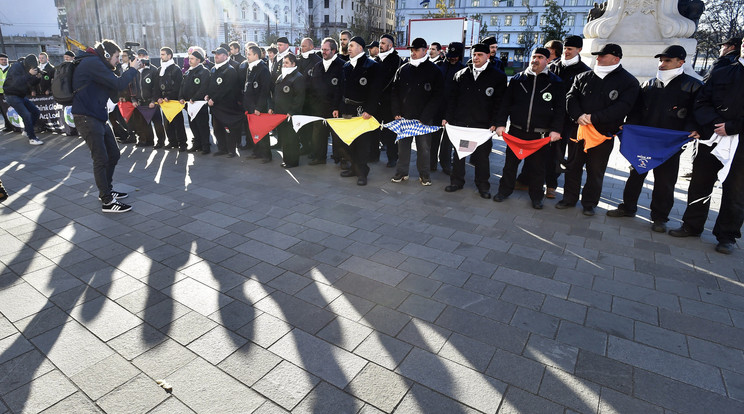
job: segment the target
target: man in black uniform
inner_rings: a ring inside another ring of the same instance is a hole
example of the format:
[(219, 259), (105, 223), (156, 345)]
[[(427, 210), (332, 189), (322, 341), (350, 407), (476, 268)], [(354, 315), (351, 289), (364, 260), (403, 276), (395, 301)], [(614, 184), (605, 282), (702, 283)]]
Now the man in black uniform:
[[(719, 240), (715, 250), (724, 254), (732, 254), (736, 240), (741, 237), (741, 228), (744, 220), (744, 146), (740, 137), (744, 132), (744, 108), (741, 98), (744, 93), (744, 59), (740, 58), (737, 63), (724, 67), (713, 72), (709, 80), (701, 89), (695, 103), (695, 117), (700, 126), (701, 137), (707, 139), (714, 134), (722, 136), (739, 135), (739, 142), (731, 161), (729, 173), (722, 184), (722, 196), (720, 210), (713, 229), (713, 235)], [(698, 236), (703, 232), (710, 205), (710, 200), (719, 170), (724, 166), (712, 152), (713, 148), (707, 145), (699, 145), (698, 153), (693, 162), (693, 171), (688, 193), (688, 205), (683, 217), (683, 225), (678, 229), (670, 230), (669, 234), (676, 237)], [(726, 140), (734, 138), (722, 138)]]
[(742, 43), (742, 37), (732, 37), (724, 42), (719, 44), (720, 50), (719, 58), (717, 58), (704, 78), (704, 82), (707, 82), (714, 71), (720, 68), (736, 63), (740, 56), (740, 50)]
[(429, 47), (428, 52), (428, 56), (430, 61), (436, 65), (445, 59), (441, 56), (441, 51), (442, 47), (440, 43), (434, 41)]
[[(374, 59), (380, 65), (381, 71), (380, 75), (383, 86), (379, 108), (380, 122), (384, 124), (394, 120), (394, 115), (390, 104), (393, 84), (397, 71), (403, 63), (403, 61), (395, 49), (395, 45), (393, 36), (389, 34), (384, 34), (379, 38), (380, 52)], [(397, 165), (398, 157), (398, 147), (395, 142), (396, 134), (387, 129), (382, 129), (378, 135), (382, 143), (386, 147), (387, 160), (387, 167), (393, 168)], [(370, 157), (379, 159), (380, 150), (378, 145), (372, 145), (373, 152)]]
[[(341, 114), (344, 118), (361, 117), (368, 119), (375, 115), (378, 108), (380, 94), (382, 86), (381, 81), (380, 65), (373, 60), (368, 58), (364, 52), (366, 43), (361, 37), (355, 36), (348, 42), (349, 60), (343, 67), (343, 72)], [(340, 144), (340, 151), (345, 158), (351, 160), (353, 168), (341, 172), (341, 177), (349, 177), (356, 176), (358, 185), (366, 185), (369, 169), (367, 165), (370, 145), (369, 139), (377, 139), (378, 130), (360, 135), (350, 146), (343, 143)]]
[(229, 44), (230, 54), (230, 59), (235, 62), (239, 64), (243, 63), (244, 62), (246, 58), (240, 53), (241, 51), (240, 43), (236, 41), (234, 41)]
[[(474, 128), (488, 128), (492, 131), (496, 131), (496, 121), (503, 95), (506, 89), (507, 82), (505, 74), (491, 65), (488, 60), (489, 52), (488, 47), (482, 44), (476, 44), (471, 49), (473, 65), (465, 67), (455, 74), (448, 89), (448, 93), (446, 117), (442, 122), (443, 127), (450, 121), (453, 125)], [(489, 181), (490, 175), (490, 163), (489, 158), (492, 148), (492, 139), (478, 146), (470, 157), (471, 162), (475, 167), (475, 184), (481, 197), (487, 199), (491, 198)], [(461, 159), (455, 154), (453, 170), (450, 176), (450, 185), (445, 187), (445, 191), (452, 192), (462, 189), (465, 183), (465, 158)], [(451, 43), (449, 49), (454, 48)]]
[[(313, 69), (308, 82), (308, 89), (313, 98), (311, 102), (309, 115), (318, 116), (328, 118), (339, 116), (339, 107), (341, 100), (341, 83), (343, 75), (342, 71), (345, 62), (338, 58), (338, 49), (336, 41), (331, 38), (325, 38), (321, 44), (322, 61), (318, 62)], [(309, 165), (326, 164), (329, 128), (324, 122), (314, 122), (312, 128), (312, 140), (310, 160)], [(334, 147), (336, 151), (339, 143), (334, 141)]]
[[(547, 69), (550, 52), (545, 48), (536, 48), (532, 55), (530, 65), (526, 70), (515, 75), (510, 82), (502, 103), (496, 123), (498, 127), (495, 132), (501, 136), (505, 130), (506, 120), (510, 119), (509, 135), (525, 140), (536, 140), (549, 136), (551, 142), (559, 141), (565, 115), (565, 89), (560, 78)], [(543, 157), (548, 156), (549, 148), (544, 146), (524, 159), (525, 167), (530, 173), (529, 194), (534, 209), (543, 209), (543, 189), (545, 161)], [(502, 176), (497, 194), (492, 198), (496, 202), (501, 202), (510, 196), (514, 189), (518, 166), (520, 161), (510, 147), (508, 146)]]
[[(200, 50), (194, 49), (188, 58), (189, 62), (189, 68), (183, 76), (183, 80), (180, 91), (180, 100), (181, 104), (193, 105), (195, 100), (197, 101), (202, 100), (208, 93), (210, 74), (209, 70), (204, 67), (203, 64), (205, 58)], [(200, 151), (204, 154), (210, 154), (210, 142), (209, 113), (207, 105), (203, 105), (195, 117), (190, 121), (190, 125), (193, 135), (193, 139), (190, 152)]]
[[(297, 57), (297, 70), (301, 73), (305, 80), (307, 87), (303, 107), (300, 114), (310, 114), (311, 110), (312, 102), (314, 95), (309, 87), (309, 80), (315, 67), (322, 59), (314, 50), (314, 44), (311, 38), (303, 38), (300, 47), (300, 53)], [(308, 126), (300, 130), (298, 135), (301, 146), (300, 155), (310, 155), (312, 152), (311, 146), (312, 136), (312, 126)]]
[[(643, 83), (637, 102), (628, 116), (626, 123), (630, 124), (677, 130), (690, 131), (690, 137), (699, 139), (698, 128), (694, 119), (693, 110), (698, 90), (702, 87), (702, 82), (684, 73), (683, 68), (687, 52), (681, 45), (668, 46), (662, 53), (655, 56), (659, 61), (657, 77)], [(674, 189), (677, 181), (681, 150), (654, 169), (654, 184), (650, 206), (651, 210), (652, 230), (656, 232), (667, 232), (666, 223), (674, 202)], [(632, 168), (623, 193), (623, 202), (615, 209), (607, 212), (608, 217), (632, 217), (636, 215), (637, 204), (647, 173), (640, 174)]]
[[(261, 51), (257, 45), (251, 45), (247, 51), (247, 66), (246, 79), (243, 90), (243, 107), (246, 112), (256, 115), (263, 113), (267, 113), (269, 109), (268, 105), (272, 86), (270, 73), (266, 64), (260, 59)], [(272, 155), (270, 145), (270, 138), (267, 136), (253, 146), (253, 152), (250, 158), (255, 159), (261, 159), (263, 164), (272, 161)], [(247, 140), (252, 143), (252, 138), (249, 134)]]
[(281, 37), (277, 39), (277, 53), (274, 57), (274, 62), (271, 68), (272, 82), (276, 82), (277, 78), (281, 75), (282, 71), (283, 64), (283, 60), (286, 55), (290, 53), (289, 46), (289, 41), (287, 37)]
[[(393, 86), (391, 101), (391, 107), (396, 119), (409, 119), (418, 120), (425, 125), (435, 125), (435, 118), (439, 113), (444, 91), (444, 84), (442, 71), (428, 58), (426, 40), (417, 37), (410, 45), (411, 53), (410, 61), (402, 66), (397, 72)], [(417, 168), (419, 172), (419, 180), (423, 186), (431, 186), (430, 171), (430, 160), (431, 134), (416, 135), (417, 161)], [(399, 161), (396, 172), (391, 181), (397, 183), (408, 179), (413, 137), (398, 139)]]
[(561, 58), (563, 51), (564, 46), (562, 42), (554, 39), (547, 42), (544, 47), (550, 51), (549, 64), (556, 62)]
[(581, 141), (575, 146), (572, 162), (568, 164), (565, 174), (564, 197), (555, 206), (559, 209), (565, 209), (573, 206), (578, 202), (584, 165), (586, 165), (587, 177), (583, 190), (581, 200), (584, 215), (593, 216), (601, 194), (603, 181), (608, 161), (614, 145), (613, 137), (619, 130), (625, 118), (635, 103), (640, 89), (637, 79), (621, 67), (622, 49), (619, 45), (610, 43), (605, 45), (600, 51), (591, 53), (597, 56), (597, 64), (592, 71), (583, 73), (577, 76), (567, 96), (567, 111), (572, 120), (580, 125), (593, 125), (598, 132), (609, 139), (585, 152), (586, 141)]
[(379, 44), (380, 43), (376, 40), (369, 44), (367, 48), (369, 57), (373, 59), (377, 57), (380, 51)]
[(54, 76), (55, 71), (55, 67), (49, 61), (47, 52), (40, 52), (38, 58), (39, 65), (38, 67), (41, 74), (41, 79), (38, 85), (37, 94), (39, 96), (51, 95), (51, 86), (52, 80)]
[(236, 146), (241, 133), (242, 121), (244, 117), (241, 101), (241, 87), (238, 82), (237, 70), (229, 62), (228, 51), (221, 47), (213, 51), (215, 58), (215, 65), (211, 70), (208, 94), (204, 99), (208, 101), (212, 114), (214, 133), (217, 142), (218, 150), (213, 154), (217, 156), (226, 155), (231, 158), (236, 156)]
[(481, 43), (489, 47), (490, 55), (490, 61), (498, 70), (504, 71), (502, 62), (497, 55), (498, 45), (497, 39), (493, 36), (488, 36), (481, 41)]
[[(161, 65), (158, 76), (158, 83), (160, 91), (160, 95), (158, 101), (159, 104), (173, 100), (178, 101), (183, 74), (178, 66), (174, 63), (172, 49), (163, 46), (160, 50)], [(177, 148), (182, 152), (187, 150), (187, 142), (183, 114), (182, 110), (171, 121), (165, 120), (165, 128), (169, 143), (169, 148)]]
[[(113, 111), (117, 116), (120, 125), (125, 131), (125, 139), (120, 143), (136, 143), (138, 134), (141, 136), (147, 133), (143, 129), (143, 124), (137, 117), (133, 118), (134, 113), (139, 111), (133, 111), (128, 121), (125, 120), (118, 107)], [(138, 75), (126, 88), (118, 92), (119, 103), (128, 102), (132, 102), (133, 106), (137, 107), (137, 97), (139, 93), (137, 89), (139, 85)], [(134, 53), (130, 56), (129, 51), (123, 51), (120, 56), (121, 62), (117, 68), (120, 74), (126, 72), (130, 65), (130, 61), (135, 61)]]
[[(444, 84), (445, 96), (449, 96), (452, 92), (451, 90), (456, 84), (454, 81), (455, 74), (467, 66), (463, 63), (464, 51), (464, 45), (460, 42), (453, 42), (448, 45), (445, 59), (437, 65), (442, 72), (444, 77)], [(430, 167), (431, 171), (437, 171), (437, 161), (441, 166), (443, 172), (447, 175), (452, 174), (452, 159), (453, 148), (445, 130), (444, 134), (433, 134), (430, 155)], [(447, 100), (443, 100), (441, 107), (440, 117), (444, 119), (447, 108)], [(497, 99), (501, 99), (501, 94), (499, 94)], [(495, 66), (490, 64), (491, 68)]]
[[(139, 71), (138, 81), (139, 83), (137, 100), (139, 105), (144, 105), (150, 108), (155, 108), (155, 102), (159, 94), (158, 81), (157, 81), (159, 69), (157, 66), (151, 65), (147, 50), (142, 48), (137, 51), (138, 57), (143, 64)], [(165, 130), (163, 124), (162, 113), (158, 107), (148, 124), (143, 115), (137, 111), (133, 114), (135, 125), (138, 121), (147, 125), (143, 129), (143, 136), (140, 136), (137, 145), (139, 147), (153, 146), (155, 142), (152, 129), (154, 125), (157, 141), (157, 148), (162, 148), (165, 140)]]
[[(295, 55), (291, 54), (287, 54), (284, 58), (282, 72), (275, 84), (273, 93), (269, 103), (269, 113), (287, 114), (288, 116), (302, 114), (303, 107), (305, 100), (305, 95), (306, 83), (305, 78), (297, 69), (297, 59)], [(299, 139), (290, 122), (282, 122), (277, 128), (277, 132), (280, 137), (280, 141), (282, 145), (283, 157), (284, 161), (281, 165), (283, 168), (288, 169), (299, 165), (300, 147)]]

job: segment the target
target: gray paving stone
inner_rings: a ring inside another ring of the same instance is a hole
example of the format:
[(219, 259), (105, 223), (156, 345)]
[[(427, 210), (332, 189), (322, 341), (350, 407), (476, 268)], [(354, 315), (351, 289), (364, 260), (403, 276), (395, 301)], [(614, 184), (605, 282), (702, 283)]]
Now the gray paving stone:
[(582, 349), (579, 352), (577, 363), (575, 369), (575, 375), (626, 394), (631, 394), (633, 389), (633, 367), (609, 358)]
[[(389, 252), (401, 256), (403, 259), (401, 263), (396, 267), (401, 271), (408, 272), (423, 276), (428, 276), (438, 268), (438, 264), (414, 257), (410, 257), (394, 252)], [(391, 263), (386, 253), (385, 257), (380, 257), (380, 261), (383, 263)], [(379, 252), (376, 255), (382, 256)]]
[(573, 285), (569, 297), (570, 301), (603, 310), (607, 311), (611, 311), (612, 296), (608, 294), (597, 292), (577, 285)]
[(43, 355), (36, 350), (32, 350), (0, 364), (0, 395), (4, 395), (15, 389), (27, 384), (36, 378), (49, 372), (55, 368)]
[(311, 280), (292, 272), (285, 272), (285, 273), (271, 280), (268, 285), (284, 292), (290, 295), (294, 295), (312, 282)]
[(185, 347), (172, 340), (167, 341), (142, 354), (132, 361), (135, 366), (151, 377), (160, 379), (164, 378), (198, 357)]
[(280, 338), (292, 330), (292, 326), (284, 321), (273, 316), (267, 313), (263, 313), (237, 331), (237, 333), (253, 342), (254, 342), (265, 348), (270, 346)]
[[(484, 259), (484, 261), (496, 264), (500, 266), (504, 275), (512, 272), (542, 275), (547, 278), (552, 277), (556, 269), (556, 265), (539, 261), (542, 252), (536, 256), (526, 257), (522, 254), (531, 254), (527, 253), (520, 254), (510, 248), (510, 253), (506, 253), (491, 251)], [(521, 253), (526, 246), (521, 246), (520, 251)], [(498, 279), (507, 282), (499, 277)], [(561, 292), (556, 292), (557, 296)]]
[(265, 399), (257, 393), (210, 364), (201, 359), (197, 358), (164, 379), (173, 387), (173, 394), (190, 408), (196, 412), (244, 413), (253, 411), (264, 403)]
[(190, 312), (180, 317), (164, 327), (160, 328), (161, 331), (181, 344), (186, 345), (213, 329), (218, 323), (196, 312)]
[(191, 351), (215, 365), (219, 363), (236, 350), (245, 344), (247, 340), (241, 336), (221, 326), (217, 326), (192, 342), (187, 346)]
[(413, 243), (409, 243), (404, 248), (400, 250), (400, 253), (411, 256), (431, 261), (432, 262), (449, 267), (456, 268), (463, 262), (465, 256), (456, 255), (448, 252), (433, 248)]
[(282, 262), (290, 258), (293, 255), (278, 248), (253, 240), (247, 242), (233, 248), (239, 252), (252, 256), (255, 258), (273, 265), (277, 265)]
[(734, 399), (740, 401), (744, 402), (744, 375), (726, 370), (722, 370), (723, 375), (729, 397)]
[(420, 385), (414, 384), (399, 405), (396, 412), (418, 414), (449, 414), (453, 413), (464, 414), (473, 414), (478, 412), (454, 400)]
[(520, 387), (533, 393), (537, 393), (545, 369), (544, 365), (527, 358), (505, 351), (497, 349), (485, 373), (506, 383)]
[(190, 278), (187, 278), (177, 282), (168, 290), (164, 292), (178, 302), (205, 316), (210, 315), (223, 306), (227, 305), (231, 300), (230, 298), (205, 285)]
[(147, 323), (157, 328), (162, 328), (170, 324), (175, 320), (187, 314), (192, 312), (192, 310), (166, 296), (166, 299), (158, 302), (152, 305), (145, 305), (147, 306), (144, 310), (137, 313), (138, 317)]
[(415, 318), (409, 322), (397, 336), (397, 338), (405, 342), (434, 353), (438, 352), (446, 342), (451, 333), (451, 331)]
[(372, 330), (366, 326), (343, 317), (337, 317), (324, 328), (318, 332), (317, 336), (350, 352), (359, 345), (365, 338), (371, 334)]
[(498, 412), (500, 414), (513, 414), (530, 413), (539, 414), (543, 413), (548, 414), (554, 413), (562, 411), (563, 407), (548, 400), (529, 393), (515, 387), (509, 387), (504, 398), (503, 403)]
[(445, 284), (441, 286), (439, 290), (433, 295), (433, 299), (454, 306), (465, 309), (485, 299), (483, 295), (471, 291), (467, 289), (457, 287)]
[(155, 407), (168, 397), (168, 394), (150, 378), (143, 374), (140, 374), (97, 401), (98, 405), (108, 412), (120, 412), (124, 411), (137, 412), (146, 412)]
[(74, 385), (58, 370), (54, 370), (46, 374), (35, 379), (31, 382), (3, 396), (4, 401), (11, 412), (22, 413), (35, 413), (40, 412), (62, 400), (77, 391)]
[(68, 320), (68, 315), (56, 306), (52, 306), (46, 308), (35, 314), (14, 322), (15, 327), (18, 331), (22, 332), (24, 337), (28, 338), (32, 338), (40, 334), (63, 325)]
[(559, 319), (543, 313), (534, 311), (530, 309), (518, 306), (511, 322), (511, 325), (527, 331), (533, 332), (550, 338), (554, 337), (558, 329)]
[(312, 333), (316, 333), (335, 317), (331, 312), (308, 303), (279, 291), (276, 291), (255, 304), (255, 308), (284, 320), (293, 326), (298, 327)]
[(436, 280), (455, 286), (461, 286), (466, 283), (471, 273), (460, 270), (444, 266), (438, 266), (436, 270), (429, 276), (432, 279)]
[[(226, 292), (245, 281), (245, 277), (237, 272), (228, 269), (224, 267), (211, 264), (205, 261), (201, 261), (183, 269), (182, 273), (188, 276), (192, 279), (220, 292)], [(236, 258), (242, 255), (237, 255), (232, 258)], [(242, 266), (238, 267), (244, 270)], [(250, 263), (255, 263), (255, 260)]]
[(302, 401), (292, 412), (295, 414), (336, 413), (343, 414), (349, 414), (362, 413), (363, 402), (349, 394), (323, 381), (321, 381)]
[(260, 407), (253, 412), (253, 414), (285, 414), (289, 412), (283, 408), (276, 404), (268, 400), (263, 403)]
[(593, 289), (597, 291), (632, 300), (658, 307), (675, 311), (679, 311), (679, 302), (676, 296), (662, 292), (642, 287), (619, 282), (603, 278), (596, 278)]
[(562, 369), (568, 372), (573, 372), (576, 362), (578, 354), (578, 349), (572, 346), (564, 344), (554, 340), (543, 337), (532, 333), (522, 355), (551, 367)]
[(28, 317), (51, 305), (47, 299), (30, 285), (26, 283), (21, 283), (6, 289), (0, 290), (0, 311), (6, 318), (12, 322)]
[(607, 357), (678, 380), (682, 382), (721, 394), (726, 394), (719, 370), (712, 366), (673, 354), (616, 337), (609, 336)]
[(586, 321), (586, 326), (609, 334), (628, 339), (633, 338), (633, 329), (634, 323), (632, 319), (593, 308), (589, 308)]
[(600, 399), (599, 414), (643, 413), (656, 414), (663, 414), (663, 409), (659, 407), (621, 393), (612, 390), (607, 388), (602, 388)]
[(195, 412), (190, 409), (183, 403), (176, 398), (170, 397), (155, 408), (147, 414), (191, 414)]
[(411, 386), (412, 382), (397, 374), (378, 365), (369, 362), (365, 367), (347, 386), (347, 390), (353, 395), (365, 401), (386, 412), (392, 412)]
[(409, 274), (396, 286), (399, 288), (426, 297), (431, 297), (442, 284), (442, 283), (423, 276), (420, 276), (416, 274)]
[(612, 312), (638, 321), (642, 321), (654, 325), (658, 325), (658, 312), (656, 307), (648, 305), (618, 297), (613, 298)]
[(286, 335), (269, 348), (271, 352), (305, 369), (311, 373), (341, 388), (345, 387), (364, 366), (367, 362), (359, 357), (338, 347), (321, 340), (298, 329), (294, 329), (290, 334)]
[(252, 388), (284, 408), (290, 410), (296, 406), (321, 380), (294, 365), (286, 361), (282, 361), (266, 375), (254, 384)]
[(503, 323), (509, 323), (512, 319), (517, 307), (516, 305), (497, 299), (487, 298), (483, 300), (469, 306), (468, 306), (466, 310)]
[(401, 362), (412, 348), (412, 346), (400, 340), (381, 333), (373, 333), (366, 337), (363, 342), (356, 347), (353, 352), (362, 357), (384, 367), (392, 370)]
[(67, 376), (72, 376), (109, 356), (114, 352), (103, 342), (75, 321), (70, 321), (63, 326), (40, 335), (31, 340), (36, 347), (41, 351)]
[(114, 389), (140, 374), (139, 370), (119, 355), (114, 354), (86, 369), (76, 374), (70, 378), (90, 399), (97, 400)]
[(646, 324), (646, 323), (635, 321), (635, 334), (634, 338), (636, 342), (642, 343), (671, 352), (684, 356), (689, 356), (687, 339), (684, 335), (662, 328)]
[(73, 412), (77, 414), (97, 414), (102, 412), (94, 405), (94, 403), (84, 396), (82, 392), (77, 392), (60, 401), (46, 410), (42, 411), (43, 414), (67, 414)]
[(345, 276), (334, 283), (334, 287), (346, 292), (351, 293), (382, 305), (395, 308), (409, 295), (404, 291), (353, 273), (349, 273)]
[(686, 298), (680, 298), (680, 302), (683, 313), (697, 317), (711, 320), (723, 324), (728, 325), (732, 324), (728, 309), (723, 307), (709, 304), (695, 300), (691, 300)]
[(281, 358), (257, 345), (249, 342), (229, 356), (217, 366), (224, 371), (250, 387), (281, 362)]
[(707, 340), (717, 342), (723, 345), (738, 349), (744, 349), (744, 329), (736, 328), (720, 324), (704, 319), (669, 311), (664, 309), (659, 309), (660, 322), (660, 326), (677, 332)]
[(700, 361), (723, 369), (727, 369), (736, 372), (740, 374), (744, 374), (744, 353), (740, 350), (728, 348), (719, 344), (692, 337), (688, 337), (689, 355), (693, 360)]
[(441, 303), (418, 295), (412, 294), (398, 307), (398, 310), (407, 314), (424, 320), (432, 323), (435, 320), (445, 307), (445, 305)]
[(534, 291), (511, 285), (507, 285), (500, 298), (505, 301), (521, 306), (536, 310), (540, 309), (545, 299), (545, 295)]
[(607, 341), (607, 334), (603, 332), (566, 321), (561, 321), (560, 327), (557, 334), (556, 339), (559, 342), (574, 346), (578, 348), (588, 350), (602, 355), (605, 353)]
[(115, 302), (102, 296), (91, 301), (73, 308), (70, 312), (71, 316), (101, 339), (107, 341), (121, 334), (142, 323), (142, 320), (133, 315)]
[(600, 387), (597, 385), (555, 368), (547, 367), (538, 395), (580, 412), (585, 413), (592, 413), (597, 412), (599, 405)]
[(0, 316), (0, 339), (5, 338), (18, 332), (18, 331), (12, 323), (4, 317)]
[(261, 313), (251, 306), (239, 301), (233, 301), (216, 312), (210, 315), (209, 318), (230, 330), (236, 330), (248, 323)]
[(353, 256), (348, 259), (339, 265), (340, 268), (360, 275), (379, 282), (394, 286), (401, 282), (407, 275), (406, 272), (381, 264), (355, 256)]
[(484, 377), (475, 371), (420, 349), (414, 348), (396, 370), (404, 376), (475, 408), (490, 413), (495, 413), (499, 406), (506, 390), (506, 384), (492, 378)]
[(469, 312), (452, 307), (447, 307), (436, 321), (436, 324), (445, 328), (490, 345), (516, 353), (521, 353), (528, 338), (528, 333), (517, 328), (491, 320)]
[(584, 323), (586, 316), (587, 310), (586, 306), (574, 303), (567, 300), (557, 298), (553, 296), (546, 296), (545, 300), (540, 308), (540, 312), (580, 324)]
[(56, 294), (60, 293), (82, 284), (82, 282), (71, 274), (52, 266), (24, 274), (23, 279), (30, 285), (47, 297)]

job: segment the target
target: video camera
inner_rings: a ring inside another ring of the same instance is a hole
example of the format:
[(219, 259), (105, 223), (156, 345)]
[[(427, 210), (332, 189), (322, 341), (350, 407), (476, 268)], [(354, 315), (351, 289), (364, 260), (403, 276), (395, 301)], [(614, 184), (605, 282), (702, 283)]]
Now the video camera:
[(140, 43), (136, 42), (125, 42), (125, 49), (122, 51), (127, 54), (129, 61), (133, 61), (136, 57), (136, 52), (132, 48), (140, 46)]

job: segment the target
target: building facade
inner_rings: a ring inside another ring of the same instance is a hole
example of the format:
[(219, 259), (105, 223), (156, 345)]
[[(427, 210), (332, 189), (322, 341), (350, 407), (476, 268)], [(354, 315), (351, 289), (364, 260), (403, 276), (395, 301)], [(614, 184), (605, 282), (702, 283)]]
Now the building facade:
[[(480, 37), (495, 36), (498, 40), (500, 56), (512, 64), (520, 65), (525, 59), (525, 44), (542, 45), (547, 41), (542, 33), (542, 28), (545, 24), (546, 0), (445, 0), (448, 11), (455, 13), (455, 17), (480, 18), (485, 34)], [(397, 0), (397, 8), (396, 29), (398, 33), (399, 44), (408, 44), (407, 34), (408, 22), (412, 19), (423, 19), (438, 12), (435, 6), (437, 0), (432, 0), (429, 4), (421, 5), (421, 0)], [(587, 19), (588, 12), (593, 6), (595, 0), (555, 0), (568, 14), (568, 33), (581, 35)], [(525, 42), (524, 36), (531, 36), (532, 40)]]
[(395, 29), (395, 0), (307, 0), (308, 12), (308, 19), (311, 37), (318, 39), (336, 35), (343, 30), (350, 30), (353, 34), (363, 37), (368, 43), (378, 38), (382, 33), (393, 33)]

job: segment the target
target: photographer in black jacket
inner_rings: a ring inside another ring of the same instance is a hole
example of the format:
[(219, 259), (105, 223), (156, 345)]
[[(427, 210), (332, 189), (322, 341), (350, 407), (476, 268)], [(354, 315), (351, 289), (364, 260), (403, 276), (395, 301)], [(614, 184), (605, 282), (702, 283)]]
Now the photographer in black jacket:
[(31, 54), (23, 58), (21, 58), (8, 69), (4, 85), (5, 100), (9, 106), (13, 107), (23, 121), (26, 134), (31, 145), (40, 145), (44, 143), (36, 137), (34, 128), (36, 123), (40, 117), (40, 112), (36, 105), (31, 102), (27, 97), (35, 86), (40, 82), (40, 77), (38, 67), (38, 61), (35, 55)]

